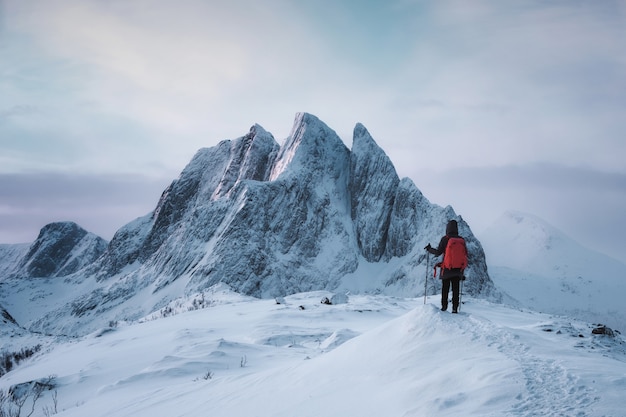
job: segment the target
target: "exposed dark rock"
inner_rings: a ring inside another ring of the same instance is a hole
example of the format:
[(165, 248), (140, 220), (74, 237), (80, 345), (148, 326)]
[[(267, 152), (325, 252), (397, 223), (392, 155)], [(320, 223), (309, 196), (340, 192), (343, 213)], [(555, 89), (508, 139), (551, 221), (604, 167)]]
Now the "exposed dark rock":
[(27, 253), (21, 261), (19, 267), (20, 272), (30, 277), (44, 277), (65, 276), (71, 274), (92, 263), (104, 252), (107, 244), (105, 240), (85, 230), (73, 222), (58, 222), (48, 224), (42, 228), (37, 239), (30, 247)]

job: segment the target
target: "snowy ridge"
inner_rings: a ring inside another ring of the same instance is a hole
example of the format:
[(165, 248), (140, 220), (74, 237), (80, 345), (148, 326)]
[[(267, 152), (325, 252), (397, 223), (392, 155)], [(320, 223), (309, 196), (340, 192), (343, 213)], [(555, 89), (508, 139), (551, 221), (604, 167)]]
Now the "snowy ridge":
[[(626, 386), (626, 346), (622, 338), (592, 334), (590, 325), (468, 298), (459, 315), (439, 311), (435, 296), (424, 305), (422, 299), (403, 299), (379, 296), (354, 295), (341, 305), (324, 305), (319, 302), (326, 292), (303, 293), (285, 297), (282, 303), (237, 295), (222, 287), (212, 292), (213, 306), (143, 323), (106, 328), (71, 343), (60, 343), (0, 379), (0, 390), (54, 374), (60, 416), (104, 416), (201, 415), (310, 416), (342, 416), (351, 415), (374, 416), (527, 416), (532, 415), (623, 416), (622, 392)], [(51, 393), (46, 391), (39, 404), (51, 404)]]
[(567, 315), (594, 323), (601, 323), (626, 332), (626, 310), (624, 306), (624, 294), (626, 294), (626, 266), (616, 260), (582, 246), (546, 222), (532, 215), (514, 211), (506, 212), (492, 227), (481, 234), (481, 240), (487, 250), (489, 269), (496, 285), (522, 305), (532, 309), (549, 313)]

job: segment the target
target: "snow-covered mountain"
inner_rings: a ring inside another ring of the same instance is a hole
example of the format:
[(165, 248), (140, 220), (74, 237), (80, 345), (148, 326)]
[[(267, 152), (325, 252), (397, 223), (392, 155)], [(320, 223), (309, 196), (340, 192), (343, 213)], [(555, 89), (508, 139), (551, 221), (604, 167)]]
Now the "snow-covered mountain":
[(513, 211), (508, 211), (480, 236), (486, 251), (490, 274), (496, 286), (518, 301), (522, 305), (538, 311), (569, 316), (595, 323), (601, 323), (626, 332), (626, 311), (624, 300), (626, 293), (626, 265), (612, 258), (582, 246), (543, 220), (530, 214)]
[[(426, 258), (423, 248), (428, 242), (437, 243), (450, 219), (458, 219), (460, 233), (466, 238), (470, 257), (465, 290), (469, 295), (498, 296), (488, 275), (483, 250), (467, 223), (448, 206), (444, 208), (430, 203), (409, 178), (400, 179), (391, 162), (363, 125), (357, 124), (354, 131), (352, 150), (348, 149), (334, 131), (313, 115), (301, 113), (296, 116), (292, 132), (281, 146), (260, 125), (254, 125), (246, 135), (199, 151), (177, 179), (164, 191), (154, 211), (122, 227), (116, 234), (98, 259), (69, 266), (71, 249), (79, 245), (77, 238), (48, 245), (42, 236), (31, 247), (13, 280), (5, 280), (0, 301), (22, 326), (45, 333), (76, 335), (87, 333), (112, 321), (137, 319), (162, 308), (181, 296), (199, 293), (219, 283), (225, 283), (241, 294), (267, 298), (314, 290), (366, 291), (395, 295), (415, 296), (424, 292)], [(64, 280), (38, 280), (36, 286), (21, 277), (64, 275)], [(33, 291), (37, 291), (37, 307), (29, 306)], [(427, 291), (432, 294), (438, 290), (432, 284)]]
[[(200, 151), (163, 193), (154, 211), (122, 227), (108, 244), (68, 222), (46, 225), (31, 245), (0, 245), (0, 415), (22, 414), (72, 416), (303, 416), (624, 416), (626, 379), (626, 343), (621, 334), (592, 324), (599, 321), (622, 330), (619, 299), (623, 294), (623, 265), (581, 247), (539, 219), (519, 213), (509, 213), (483, 236), (488, 258), (467, 224), (449, 208), (431, 204), (410, 179), (399, 179), (391, 162), (362, 125), (356, 124), (351, 151), (323, 122), (306, 113), (298, 114), (291, 134), (281, 146), (259, 124), (246, 135)], [(450, 218), (456, 218), (469, 246), (470, 262), (460, 315), (439, 311), (439, 282), (431, 279), (433, 262), (427, 265), (423, 246), (438, 242)], [(495, 283), (488, 277), (486, 260), (490, 266)], [(515, 306), (491, 302), (511, 300)]]
[(69, 275), (80, 270), (86, 266), (91, 264), (104, 253), (107, 245), (106, 241), (92, 233), (88, 232), (74, 222), (55, 222), (42, 227), (38, 237), (21, 260), (16, 269), (13, 273), (22, 277), (60, 277)]

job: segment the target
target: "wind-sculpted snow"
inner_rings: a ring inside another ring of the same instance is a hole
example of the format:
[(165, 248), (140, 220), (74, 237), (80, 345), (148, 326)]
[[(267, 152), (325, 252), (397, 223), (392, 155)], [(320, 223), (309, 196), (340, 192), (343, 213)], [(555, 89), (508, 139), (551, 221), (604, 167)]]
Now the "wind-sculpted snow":
[[(115, 235), (102, 256), (67, 282), (87, 282), (81, 289), (72, 291), (73, 299), (40, 317), (29, 316), (30, 327), (41, 331), (73, 334), (91, 330), (111, 320), (132, 320), (157, 310), (183, 294), (194, 294), (223, 281), (242, 294), (265, 298), (314, 290), (343, 288), (347, 291), (368, 291), (399, 295), (423, 294), (426, 260), (423, 248), (429, 242), (436, 244), (444, 232), (447, 221), (454, 218), (459, 221), (461, 233), (467, 238), (471, 264), (465, 289), (470, 295), (497, 296), (487, 273), (482, 249), (469, 227), (450, 207), (443, 208), (429, 202), (410, 179), (399, 179), (391, 161), (362, 124), (355, 126), (352, 150), (348, 149), (336, 133), (313, 115), (301, 112), (296, 117), (291, 133), (281, 146), (259, 125), (253, 125), (248, 134), (199, 151), (181, 173), (164, 191), (154, 211), (122, 227)], [(380, 276), (360, 273), (369, 265), (383, 265)], [(345, 283), (347, 278), (359, 284), (353, 288)], [(427, 291), (434, 294), (439, 289), (431, 284)], [(71, 323), (60, 319), (68, 315), (75, 319)]]
[(590, 417), (623, 416), (626, 381), (626, 343), (621, 336), (596, 335), (588, 323), (513, 308), (469, 297), (458, 315), (438, 310), (438, 296), (428, 297), (426, 305), (421, 298), (401, 298), (378, 295), (351, 295), (341, 304), (323, 305), (320, 300), (333, 294), (325, 291), (296, 294), (284, 297), (281, 302), (242, 296), (221, 285), (192, 297), (182, 297), (136, 323), (113, 323), (79, 339), (43, 341), (42, 349), (32, 359), (0, 378), (0, 391), (7, 392), (54, 374), (54, 390), (41, 392), (36, 409), (52, 408), (56, 394), (59, 415), (68, 417), (235, 416), (281, 417), (410, 416), (507, 416), (583, 416)]

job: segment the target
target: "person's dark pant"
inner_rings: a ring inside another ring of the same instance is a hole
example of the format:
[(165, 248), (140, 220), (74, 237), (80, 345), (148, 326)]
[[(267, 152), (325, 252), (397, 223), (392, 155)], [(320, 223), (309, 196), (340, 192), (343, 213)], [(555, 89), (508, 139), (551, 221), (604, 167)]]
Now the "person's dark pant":
[(460, 283), (460, 277), (452, 277), (454, 278), (442, 279), (442, 293), (441, 300), (442, 310), (447, 310), (448, 304), (448, 296), (451, 285), (452, 287), (452, 301), (453, 311), (457, 311), (459, 303)]

